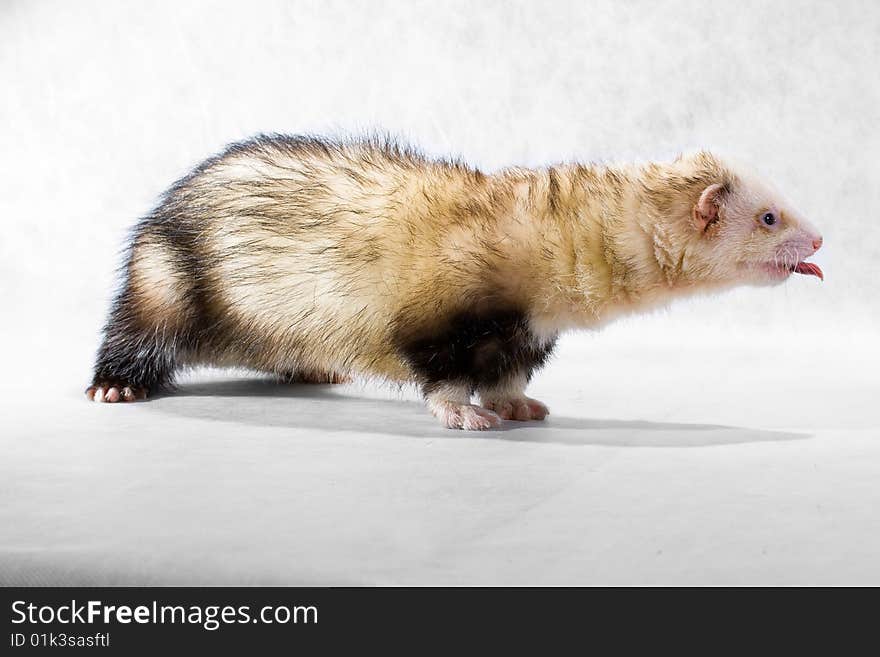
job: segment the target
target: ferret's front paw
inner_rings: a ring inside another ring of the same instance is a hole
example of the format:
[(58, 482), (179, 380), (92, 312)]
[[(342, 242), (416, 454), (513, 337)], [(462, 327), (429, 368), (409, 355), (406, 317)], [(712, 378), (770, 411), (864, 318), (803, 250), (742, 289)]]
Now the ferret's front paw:
[(543, 420), (549, 413), (548, 407), (540, 401), (523, 396), (489, 400), (483, 400), (484, 407), (496, 412), (502, 419), (507, 420), (527, 421), (532, 420)]
[(433, 404), (432, 413), (448, 428), (470, 430), (484, 430), (500, 426), (502, 422), (501, 418), (495, 413), (482, 407), (475, 405), (449, 401)]
[(146, 399), (147, 395), (147, 388), (126, 385), (123, 383), (116, 383), (104, 382), (90, 386), (85, 392), (88, 399), (98, 402), (106, 402), (110, 403), (123, 402), (127, 402)]

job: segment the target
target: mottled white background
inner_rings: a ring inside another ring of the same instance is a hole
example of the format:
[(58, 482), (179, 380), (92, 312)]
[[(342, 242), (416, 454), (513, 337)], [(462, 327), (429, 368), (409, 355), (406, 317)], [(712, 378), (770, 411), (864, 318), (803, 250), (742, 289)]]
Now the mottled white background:
[[(441, 583), (746, 582), (879, 581), (880, 523), (872, 513), (880, 501), (880, 438), (877, 434), (880, 205), (880, 5), (872, 2), (29, 2), (0, 1), (0, 337), (3, 344), (0, 580), (35, 582), (286, 582)], [(354, 386), (325, 391), (276, 391), (257, 383), (198, 384), (186, 395), (123, 408), (95, 407), (81, 399), (127, 229), (170, 182), (225, 143), (261, 131), (347, 134), (384, 129), (436, 155), (455, 155), (485, 169), (568, 160), (650, 159), (704, 146), (751, 162), (781, 188), (823, 232), (826, 245), (817, 256), (827, 280), (796, 276), (781, 288), (741, 290), (618, 323), (597, 336), (570, 336), (533, 387), (555, 410), (549, 423), (481, 437), (440, 431), (410, 394)]]
[(453, 154), (488, 170), (511, 164), (539, 165), (561, 160), (619, 160), (667, 157), (689, 148), (704, 147), (739, 157), (766, 173), (824, 233), (826, 246), (816, 257), (828, 275), (825, 285), (798, 277), (783, 289), (739, 291), (719, 302), (687, 304), (652, 327), (680, 331), (686, 319), (801, 332), (807, 324), (841, 331), (878, 326), (880, 308), (871, 274), (877, 271), (880, 156), (880, 8), (874, 3), (749, 2), (711, 6), (696, 2), (170, 2), (166, 3), (8, 2), (0, 3), (0, 74), (4, 83), (0, 132), (1, 211), (6, 227), (0, 258), (4, 295), (29, 305), (37, 288), (48, 331), (60, 316), (69, 316), (78, 330), (93, 331), (100, 323), (127, 229), (175, 178), (226, 143), (262, 131), (350, 134), (379, 128), (400, 136), (434, 155)]

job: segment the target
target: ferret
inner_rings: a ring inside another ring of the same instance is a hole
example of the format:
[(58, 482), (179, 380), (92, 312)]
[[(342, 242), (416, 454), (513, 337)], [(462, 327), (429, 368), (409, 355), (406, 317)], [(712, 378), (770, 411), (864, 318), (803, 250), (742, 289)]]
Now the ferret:
[(171, 186), (154, 209), (136, 225), (129, 244), (121, 288), (110, 311), (87, 397), (100, 402), (137, 401), (171, 383), (179, 368), (196, 365), (237, 366), (269, 373), (284, 381), (338, 383), (357, 376), (419, 385), (431, 413), (450, 429), (481, 430), (499, 426), (503, 420), (543, 420), (548, 407), (524, 394), (530, 378), (548, 359), (561, 332), (576, 328), (596, 328), (620, 316), (670, 302), (672, 298), (745, 284), (778, 284), (795, 272), (824, 278), (819, 266), (804, 261), (823, 244), (819, 232), (775, 190), (741, 167), (701, 150), (670, 161), (623, 165), (561, 164), (538, 169), (510, 168), (489, 175), (456, 160), (431, 159), (385, 138), (339, 141), (300, 136), (262, 135), (227, 147)]

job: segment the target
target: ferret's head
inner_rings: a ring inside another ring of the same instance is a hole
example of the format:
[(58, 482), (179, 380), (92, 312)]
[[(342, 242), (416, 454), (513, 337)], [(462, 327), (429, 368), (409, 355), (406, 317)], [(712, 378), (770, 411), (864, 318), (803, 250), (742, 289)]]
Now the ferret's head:
[(676, 165), (687, 180), (680, 188), (687, 198), (684, 207), (679, 206), (686, 224), (687, 246), (683, 254), (683, 269), (692, 280), (723, 285), (769, 285), (781, 283), (794, 272), (824, 278), (817, 265), (805, 261), (822, 246), (822, 236), (778, 191), (741, 167), (729, 165), (706, 152), (678, 159)]

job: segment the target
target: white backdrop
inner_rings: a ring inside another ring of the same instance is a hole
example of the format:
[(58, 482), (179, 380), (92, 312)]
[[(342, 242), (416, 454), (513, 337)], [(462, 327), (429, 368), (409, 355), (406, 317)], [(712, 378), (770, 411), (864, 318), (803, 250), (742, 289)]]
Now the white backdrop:
[[(573, 416), (587, 403), (588, 417), (649, 417), (807, 430), (833, 426), (876, 430), (878, 293), (880, 170), (880, 4), (867, 2), (473, 2), (32, 2), (0, 1), (0, 285), (5, 371), (1, 412), (15, 436), (47, 436), (66, 427), (92, 436), (115, 431), (109, 415), (98, 422), (80, 397), (112, 291), (126, 230), (176, 177), (227, 142), (261, 131), (345, 134), (384, 129), (434, 154), (458, 156), (486, 170), (512, 165), (539, 165), (559, 160), (620, 160), (668, 157), (686, 148), (707, 147), (751, 162), (779, 186), (823, 232), (826, 244), (816, 258), (827, 278), (795, 277), (782, 288), (740, 290), (720, 297), (677, 303), (671, 310), (619, 322), (598, 335), (567, 337), (550, 372), (535, 385), (554, 391)], [(6, 482), (39, 481), (47, 466), (18, 442), (7, 446)], [(621, 401), (617, 391), (669, 389), (677, 383), (682, 397), (651, 407)], [(706, 396), (705, 368), (730, 383), (711, 403), (690, 407), (685, 400)], [(11, 523), (32, 497), (22, 482), (6, 512)], [(746, 415), (723, 396), (765, 399), (767, 405)], [(698, 343), (706, 349), (682, 367), (676, 348)], [(155, 427), (156, 418), (126, 411), (126, 421)], [(874, 498), (874, 489), (858, 489), (848, 506)], [(561, 427), (561, 443), (578, 442), (576, 427)], [(619, 438), (628, 445), (639, 427), (623, 425)], [(848, 535), (865, 546), (863, 518)], [(754, 349), (750, 358), (728, 356), (743, 348)], [(413, 565), (409, 582), (426, 572)], [(636, 361), (615, 361), (617, 351)]]
[[(488, 170), (511, 164), (537, 165), (564, 159), (644, 159), (666, 157), (686, 148), (707, 147), (740, 157), (765, 172), (823, 230), (826, 245), (817, 257), (828, 273), (824, 286), (813, 279), (795, 279), (783, 290), (753, 290), (693, 307), (694, 318), (734, 317), (740, 325), (845, 327), (877, 323), (880, 311), (873, 279), (880, 254), (880, 224), (874, 215), (880, 202), (880, 84), (877, 76), (880, 7), (872, 3), (837, 3), (563, 2), (176, 2), (139, 4), (104, 2), (6, 2), (0, 3), (0, 75), (4, 86), (0, 117), (3, 237), (0, 268), (3, 296), (29, 303), (48, 325), (60, 319), (93, 332), (102, 319), (125, 231), (175, 178), (226, 143), (262, 131), (350, 134), (366, 129), (388, 130), (435, 154), (454, 154)], [(665, 327), (681, 329), (674, 318)]]

